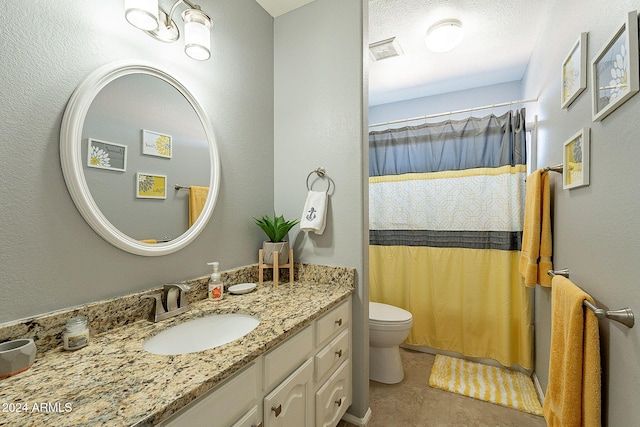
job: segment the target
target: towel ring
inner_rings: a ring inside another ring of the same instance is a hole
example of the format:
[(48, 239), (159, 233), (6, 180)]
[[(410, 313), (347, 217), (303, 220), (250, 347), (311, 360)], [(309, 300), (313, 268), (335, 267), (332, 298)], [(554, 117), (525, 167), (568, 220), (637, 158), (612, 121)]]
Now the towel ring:
[(309, 184), (309, 178), (315, 173), (318, 177), (323, 178), (327, 178), (328, 182), (328, 186), (326, 192), (328, 193), (331, 188), (332, 183), (335, 189), (335, 184), (334, 184), (332, 179), (327, 175), (326, 174), (326, 170), (322, 167), (318, 167), (318, 168), (310, 172), (307, 177), (306, 182), (306, 186), (308, 191), (311, 191), (311, 188)]

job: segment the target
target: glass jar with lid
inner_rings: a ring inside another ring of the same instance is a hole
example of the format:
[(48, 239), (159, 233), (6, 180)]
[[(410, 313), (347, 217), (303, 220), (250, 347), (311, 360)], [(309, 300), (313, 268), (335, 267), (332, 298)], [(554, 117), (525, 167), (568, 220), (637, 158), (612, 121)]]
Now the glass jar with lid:
[(86, 346), (89, 342), (89, 331), (87, 318), (84, 316), (78, 316), (68, 320), (66, 324), (66, 328), (63, 334), (63, 346), (65, 350), (76, 350)]

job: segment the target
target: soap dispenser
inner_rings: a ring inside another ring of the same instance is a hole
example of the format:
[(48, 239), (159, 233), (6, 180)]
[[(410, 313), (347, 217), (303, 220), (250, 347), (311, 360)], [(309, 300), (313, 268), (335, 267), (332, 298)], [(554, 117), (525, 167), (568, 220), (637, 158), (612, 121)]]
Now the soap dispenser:
[(209, 262), (208, 265), (212, 266), (213, 270), (208, 286), (208, 299), (213, 300), (222, 300), (224, 295), (224, 290), (222, 281), (220, 279), (220, 273), (218, 272), (219, 262)]

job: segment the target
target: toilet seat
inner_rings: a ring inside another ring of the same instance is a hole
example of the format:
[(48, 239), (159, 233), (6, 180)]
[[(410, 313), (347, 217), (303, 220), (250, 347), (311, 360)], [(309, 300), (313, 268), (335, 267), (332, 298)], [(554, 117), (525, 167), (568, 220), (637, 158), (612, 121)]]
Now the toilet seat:
[(400, 330), (410, 328), (412, 324), (412, 314), (408, 311), (401, 308), (382, 303), (370, 302), (369, 305), (369, 327), (375, 329)]

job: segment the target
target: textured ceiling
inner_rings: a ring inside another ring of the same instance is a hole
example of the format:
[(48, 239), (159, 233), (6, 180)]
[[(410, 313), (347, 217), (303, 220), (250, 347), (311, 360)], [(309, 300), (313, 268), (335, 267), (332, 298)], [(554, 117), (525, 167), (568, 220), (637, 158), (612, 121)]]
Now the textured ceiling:
[[(507, 82), (522, 80), (548, 6), (554, 0), (369, 0), (369, 44), (396, 36), (404, 55), (377, 61), (370, 60), (369, 73), (369, 104), (374, 105)], [(455, 18), (462, 21), (465, 35), (461, 44), (451, 52), (435, 53), (427, 50), (424, 40), (428, 27), (435, 22), (447, 18)], [(314, 0), (256, 0), (265, 10), (275, 17), (308, 3)]]
[[(369, 102), (373, 105), (461, 90), (522, 79), (550, 0), (369, 0), (369, 43), (396, 37), (403, 50), (403, 55), (375, 62), (371, 60), (369, 71)], [(432, 23), (446, 18), (455, 18), (461, 20), (465, 34), (463, 41), (458, 47), (448, 53), (435, 53), (427, 50), (424, 41), (427, 30)]]

